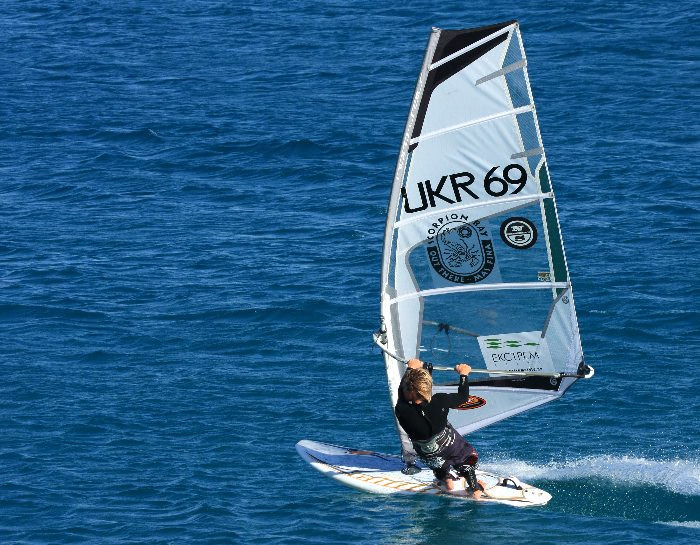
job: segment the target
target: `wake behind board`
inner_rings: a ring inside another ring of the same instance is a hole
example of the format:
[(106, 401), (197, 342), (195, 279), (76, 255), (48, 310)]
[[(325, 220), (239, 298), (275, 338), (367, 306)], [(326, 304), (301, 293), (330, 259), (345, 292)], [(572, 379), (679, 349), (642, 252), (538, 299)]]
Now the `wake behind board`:
[[(477, 501), (468, 496), (460, 496), (443, 492), (434, 482), (433, 472), (420, 463), (421, 471), (414, 475), (405, 475), (401, 471), (405, 465), (399, 456), (349, 448), (303, 439), (296, 444), (296, 448), (301, 457), (317, 470), (347, 486), (368, 492), (379, 494), (423, 494), (442, 495), (465, 500)], [(504, 478), (494, 474), (477, 470), (477, 478), (486, 484), (485, 495), (478, 501), (483, 503), (499, 503), (517, 507), (540, 506), (544, 505), (552, 498), (549, 493), (512, 478)]]

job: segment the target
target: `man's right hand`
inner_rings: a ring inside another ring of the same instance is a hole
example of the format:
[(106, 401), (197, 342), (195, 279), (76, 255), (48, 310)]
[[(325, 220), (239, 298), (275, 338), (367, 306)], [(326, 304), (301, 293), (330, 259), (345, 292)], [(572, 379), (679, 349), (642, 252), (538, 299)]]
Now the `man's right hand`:
[(423, 367), (423, 363), (420, 359), (412, 358), (414, 359), (410, 359), (407, 363), (408, 368), (415, 369), (419, 369)]
[(455, 371), (459, 373), (461, 375), (468, 375), (471, 371), (471, 367), (467, 364), (463, 363), (461, 364), (457, 364), (455, 367)]

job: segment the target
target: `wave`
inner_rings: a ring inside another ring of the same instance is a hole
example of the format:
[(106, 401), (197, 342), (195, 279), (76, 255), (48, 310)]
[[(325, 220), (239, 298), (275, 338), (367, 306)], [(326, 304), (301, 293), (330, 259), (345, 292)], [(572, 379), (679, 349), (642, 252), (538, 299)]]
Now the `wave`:
[(137, 129), (128, 129), (124, 130), (116, 129), (104, 129), (92, 132), (92, 138), (98, 141), (109, 142), (120, 142), (124, 141), (131, 142), (158, 141), (163, 141), (163, 138), (152, 129), (147, 127)]
[(687, 528), (700, 529), (700, 521), (659, 521), (656, 523), (671, 526)]
[(45, 317), (79, 319), (104, 319), (107, 315), (103, 312), (56, 306), (9, 303), (0, 302), (0, 319), (18, 318), (25, 319), (29, 317)]
[(560, 462), (551, 462), (541, 465), (535, 465), (527, 462), (511, 459), (497, 459), (481, 465), (483, 468), (500, 474), (512, 474), (525, 481), (538, 479), (550, 481), (568, 481), (593, 478), (635, 486), (653, 485), (684, 496), (700, 496), (700, 461), (679, 459), (671, 460), (653, 460), (635, 457), (602, 455), (603, 456), (589, 456), (579, 459)]

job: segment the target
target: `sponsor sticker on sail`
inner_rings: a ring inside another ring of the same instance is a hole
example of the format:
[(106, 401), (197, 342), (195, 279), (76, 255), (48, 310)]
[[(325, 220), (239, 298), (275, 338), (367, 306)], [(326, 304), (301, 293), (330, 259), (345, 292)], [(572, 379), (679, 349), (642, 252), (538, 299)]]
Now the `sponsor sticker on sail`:
[(537, 372), (555, 372), (549, 349), (545, 338), (541, 338), (541, 331), (511, 333), (476, 337), (488, 370), (498, 371)]
[(470, 284), (480, 282), (488, 277), (488, 281), (497, 283), (501, 280), (488, 223), (484, 221), (469, 222), (469, 217), (465, 214), (451, 213), (433, 220), (428, 228), (426, 235), (428, 260), (432, 268), (433, 287), (455, 286), (453, 284)]

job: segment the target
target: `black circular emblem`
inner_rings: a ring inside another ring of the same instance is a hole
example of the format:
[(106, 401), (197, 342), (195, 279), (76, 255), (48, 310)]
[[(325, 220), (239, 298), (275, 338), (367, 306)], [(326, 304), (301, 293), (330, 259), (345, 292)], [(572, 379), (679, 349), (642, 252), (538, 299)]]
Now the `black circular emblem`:
[(528, 219), (521, 217), (512, 217), (501, 223), (500, 233), (502, 240), (510, 247), (518, 249), (527, 249), (533, 246), (537, 240), (537, 231), (534, 224)]

